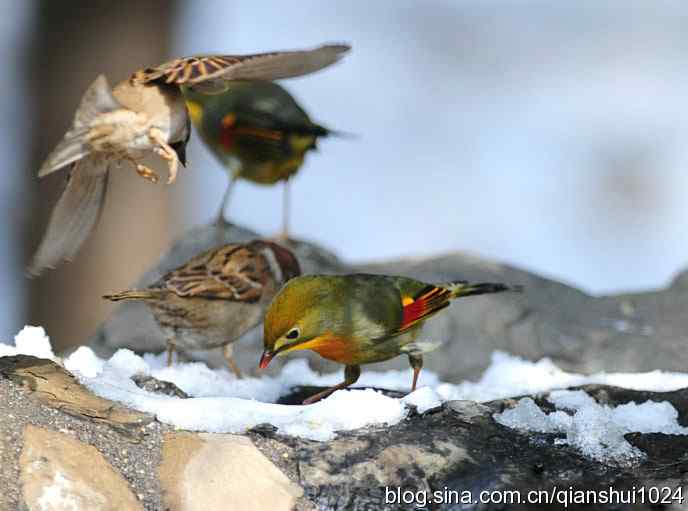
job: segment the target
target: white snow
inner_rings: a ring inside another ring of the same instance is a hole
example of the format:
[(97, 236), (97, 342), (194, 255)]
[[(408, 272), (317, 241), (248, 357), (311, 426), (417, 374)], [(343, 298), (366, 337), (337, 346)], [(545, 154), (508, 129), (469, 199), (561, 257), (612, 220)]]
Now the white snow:
[[(586, 455), (596, 459), (623, 462), (636, 459), (643, 454), (622, 439), (624, 434), (632, 431), (688, 434), (677, 422), (677, 411), (667, 402), (630, 403), (613, 408), (598, 404), (582, 391), (556, 390), (591, 383), (608, 384), (637, 390), (668, 391), (688, 387), (688, 374), (657, 371), (645, 373), (599, 373), (588, 376), (562, 371), (548, 359), (532, 362), (500, 352), (493, 354), (491, 364), (477, 382), (443, 383), (431, 371), (421, 372), (418, 390), (400, 399), (389, 397), (375, 390), (355, 387), (374, 387), (407, 392), (411, 381), (411, 370), (377, 372), (367, 367), (353, 389), (338, 391), (323, 401), (309, 406), (280, 405), (274, 403), (294, 387), (302, 385), (329, 386), (343, 381), (341, 372), (321, 376), (311, 370), (304, 359), (295, 359), (287, 363), (278, 377), (246, 378), (238, 381), (227, 369), (211, 369), (201, 362), (181, 363), (166, 368), (164, 354), (139, 356), (129, 350), (120, 350), (108, 360), (99, 359), (89, 347), (81, 347), (63, 361), (65, 367), (97, 394), (154, 415), (161, 421), (188, 430), (239, 433), (263, 423), (273, 424), (280, 433), (321, 441), (331, 439), (339, 432), (370, 426), (393, 425), (405, 418), (413, 406), (420, 414), (439, 406), (445, 401), (458, 399), (484, 402), (496, 399), (549, 392), (548, 398), (558, 411), (546, 414), (529, 398), (520, 399), (516, 407), (494, 417), (503, 425), (527, 431), (557, 433), (563, 436), (557, 441), (577, 447)], [(54, 359), (49, 340), (42, 328), (26, 327), (15, 338), (15, 346), (0, 344), (0, 356), (24, 353)], [(130, 378), (137, 374), (149, 375), (161, 380), (173, 382), (191, 397), (184, 399), (152, 393), (139, 388)]]
[(14, 337), (14, 346), (0, 343), (0, 356), (11, 356), (21, 354), (34, 356), (39, 358), (54, 359), (54, 355), (51, 347), (49, 338), (42, 327), (26, 326)]
[(418, 413), (423, 413), (431, 409), (436, 408), (442, 405), (443, 401), (439, 395), (430, 387), (422, 387), (400, 399), (402, 402), (406, 404), (415, 406)]
[(505, 426), (525, 431), (564, 434), (565, 438), (558, 439), (557, 443), (568, 444), (577, 448), (585, 455), (600, 461), (614, 462), (624, 465), (631, 465), (644, 457), (643, 453), (625, 440), (624, 435), (631, 432), (649, 433), (653, 432), (669, 434), (688, 434), (688, 430), (677, 423), (678, 414), (675, 408), (667, 402), (655, 402), (649, 401), (639, 404), (633, 402), (613, 407), (598, 404), (595, 400), (583, 391), (558, 390), (552, 392), (546, 397), (558, 410), (548, 414), (542, 411), (531, 398), (521, 398), (515, 407), (494, 416), (495, 420)]
[(435, 389), (444, 401), (458, 399), (480, 401), (482, 402), (529, 394), (535, 394), (563, 388), (588, 384), (603, 384), (630, 389), (663, 392), (688, 387), (688, 373), (669, 372), (657, 370), (643, 373), (598, 373), (587, 375), (566, 372), (557, 367), (550, 359), (546, 358), (533, 362), (502, 352), (495, 352), (492, 356), (491, 364), (477, 382), (464, 382), (456, 385), (450, 384), (440, 384)]

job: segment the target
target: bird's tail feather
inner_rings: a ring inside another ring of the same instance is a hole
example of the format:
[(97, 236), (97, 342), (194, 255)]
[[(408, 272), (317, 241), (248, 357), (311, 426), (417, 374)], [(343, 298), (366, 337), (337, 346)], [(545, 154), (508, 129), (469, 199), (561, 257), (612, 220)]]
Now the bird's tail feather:
[(113, 301), (132, 300), (145, 300), (153, 298), (158, 297), (160, 293), (156, 290), (145, 289), (143, 290), (129, 290), (121, 292), (108, 295), (104, 295), (103, 298)]
[(522, 286), (511, 286), (500, 283), (470, 283), (466, 281), (456, 281), (446, 284), (445, 287), (452, 293), (451, 298), (456, 298), (475, 295), (498, 293), (510, 291), (513, 292), (522, 292)]
[(90, 151), (90, 146), (88, 142), (88, 136), (92, 122), (99, 114), (123, 108), (114, 97), (105, 77), (101, 74), (89, 87), (84, 94), (75, 115), (72, 127), (49, 155), (38, 172), (38, 176), (42, 177), (58, 170), (88, 155)]
[(353, 140), (358, 139), (359, 135), (349, 132), (340, 130), (336, 130), (325, 127), (321, 125), (315, 125), (317, 126), (318, 136), (334, 137), (339, 138)]
[(73, 258), (98, 221), (104, 202), (108, 179), (107, 163), (95, 157), (91, 156), (75, 163), (71, 171), (66, 187), (52, 212), (47, 229), (28, 269), (29, 274), (35, 276), (47, 268), (53, 268), (61, 262)]

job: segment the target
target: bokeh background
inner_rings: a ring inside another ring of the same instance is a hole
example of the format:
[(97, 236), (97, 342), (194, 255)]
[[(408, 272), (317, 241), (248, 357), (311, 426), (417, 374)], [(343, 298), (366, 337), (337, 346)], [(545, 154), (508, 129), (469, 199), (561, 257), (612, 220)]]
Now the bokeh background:
[[(188, 1), (54, 1), (1, 0), (0, 51), (3, 55), (0, 142), (3, 166), (0, 183), (0, 287), (0, 339), (8, 339), (26, 322), (45, 326), (59, 348), (85, 340), (112, 308), (100, 295), (127, 287), (155, 260), (170, 241), (191, 226), (211, 219), (227, 180), (221, 168), (194, 136), (189, 152), (190, 164), (173, 187), (147, 184), (128, 169), (115, 173), (100, 226), (75, 261), (35, 280), (25, 279), (24, 268), (40, 237), (64, 179), (59, 173), (39, 182), (34, 176), (39, 164), (67, 128), (82, 92), (100, 72), (116, 83), (135, 69), (175, 56), (207, 52), (241, 53), (310, 46), (329, 41), (349, 41), (355, 49), (342, 63), (319, 74), (283, 82), (319, 123), (358, 135), (354, 140), (325, 140), (292, 184), (292, 228), (295, 236), (319, 242), (352, 262), (462, 250), (531, 270), (599, 294), (662, 287), (688, 263), (688, 176), (688, 3), (639, 1), (525, 2), (471, 0), (370, 2), (220, 0)], [(281, 189), (239, 184), (227, 213), (232, 220), (269, 235), (280, 227)]]

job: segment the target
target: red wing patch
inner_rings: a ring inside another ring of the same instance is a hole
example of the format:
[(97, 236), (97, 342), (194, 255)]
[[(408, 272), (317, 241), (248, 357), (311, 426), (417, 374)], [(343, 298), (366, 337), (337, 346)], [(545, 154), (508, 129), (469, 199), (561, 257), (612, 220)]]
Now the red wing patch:
[(253, 127), (249, 126), (238, 126), (234, 124), (230, 124), (226, 125), (223, 121), (223, 127), (221, 131), (220, 140), (221, 144), (227, 149), (231, 149), (235, 142), (237, 137), (253, 137), (262, 140), (280, 142), (284, 135), (279, 131)]
[(420, 321), (435, 313), (449, 305), (449, 301), (451, 297), (451, 291), (442, 287), (428, 286), (420, 291), (415, 298), (403, 297), (403, 311), (402, 322), (398, 330), (406, 330)]

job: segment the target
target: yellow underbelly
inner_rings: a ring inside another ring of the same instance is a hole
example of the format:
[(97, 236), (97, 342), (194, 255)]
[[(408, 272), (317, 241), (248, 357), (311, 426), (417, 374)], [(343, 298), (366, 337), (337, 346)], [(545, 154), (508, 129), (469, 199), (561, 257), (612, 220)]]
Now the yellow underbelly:
[(296, 173), (303, 162), (303, 154), (284, 161), (278, 162), (271, 161), (258, 164), (242, 166), (239, 172), (239, 177), (255, 183), (269, 185), (287, 179)]

